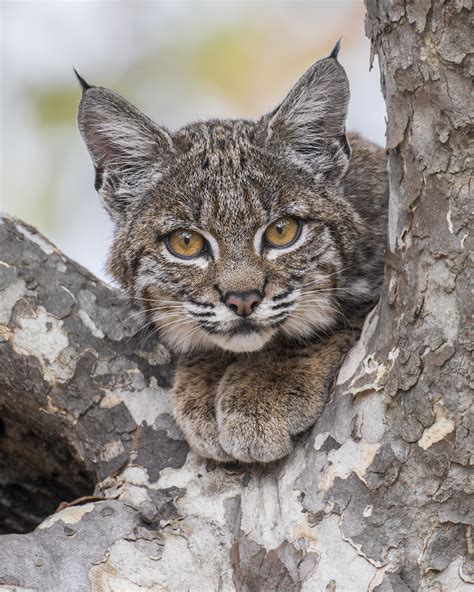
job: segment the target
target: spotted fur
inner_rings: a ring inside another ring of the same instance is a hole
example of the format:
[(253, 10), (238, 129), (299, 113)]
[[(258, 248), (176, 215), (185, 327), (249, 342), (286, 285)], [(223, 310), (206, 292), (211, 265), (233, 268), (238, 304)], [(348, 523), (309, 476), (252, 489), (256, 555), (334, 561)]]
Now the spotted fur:
[[(168, 344), (182, 355), (173, 396), (177, 419), (195, 450), (212, 458), (268, 461), (289, 453), (292, 437), (312, 424), (319, 413), (339, 361), (357, 333), (347, 327), (377, 300), (382, 280), (388, 191), (384, 151), (354, 134), (346, 135), (345, 122), (349, 93), (348, 80), (335, 52), (312, 66), (274, 111), (257, 120), (214, 120), (192, 124), (173, 133), (159, 126), (114, 92), (85, 84), (79, 110), (79, 127), (96, 169), (96, 187), (114, 221), (115, 233), (109, 261), (110, 272), (136, 300)], [(168, 250), (165, 237), (176, 228), (191, 228), (203, 234), (208, 246), (207, 253), (194, 259), (179, 259)], [(299, 237), (291, 246), (273, 250), (261, 240), (268, 225), (282, 216), (293, 216), (301, 222)], [(249, 317), (241, 318), (226, 303), (227, 293), (257, 291), (263, 298)]]

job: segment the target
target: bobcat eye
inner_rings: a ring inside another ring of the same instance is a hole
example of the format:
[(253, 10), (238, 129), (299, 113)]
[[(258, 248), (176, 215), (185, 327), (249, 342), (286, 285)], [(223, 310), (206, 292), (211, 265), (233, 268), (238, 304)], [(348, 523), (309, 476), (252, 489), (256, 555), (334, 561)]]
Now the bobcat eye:
[(282, 217), (268, 226), (264, 234), (264, 239), (267, 245), (271, 247), (280, 248), (288, 246), (295, 242), (299, 236), (301, 227), (301, 223), (293, 217)]
[(165, 244), (170, 252), (175, 255), (182, 258), (192, 258), (201, 255), (206, 249), (206, 242), (203, 236), (197, 232), (189, 229), (177, 229), (168, 234), (165, 240)]

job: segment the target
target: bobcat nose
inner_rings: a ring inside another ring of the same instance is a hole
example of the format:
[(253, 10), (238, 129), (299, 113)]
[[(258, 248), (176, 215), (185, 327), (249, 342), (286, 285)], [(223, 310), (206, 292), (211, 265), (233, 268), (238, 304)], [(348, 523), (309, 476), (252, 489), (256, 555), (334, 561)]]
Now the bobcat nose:
[(224, 301), (227, 307), (241, 317), (247, 317), (252, 313), (262, 300), (262, 294), (257, 290), (250, 290), (252, 291), (240, 292), (230, 292), (226, 294)]

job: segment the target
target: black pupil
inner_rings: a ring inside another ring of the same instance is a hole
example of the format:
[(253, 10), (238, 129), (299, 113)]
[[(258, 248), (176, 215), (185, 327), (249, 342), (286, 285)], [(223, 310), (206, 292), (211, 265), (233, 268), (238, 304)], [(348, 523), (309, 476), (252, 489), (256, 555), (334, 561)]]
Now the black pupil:
[(192, 234), (187, 232), (184, 232), (182, 235), (182, 239), (186, 247), (187, 246), (188, 246), (192, 238)]
[(283, 222), (281, 222), (276, 225), (276, 231), (281, 235), (283, 232), (285, 227), (285, 223)]

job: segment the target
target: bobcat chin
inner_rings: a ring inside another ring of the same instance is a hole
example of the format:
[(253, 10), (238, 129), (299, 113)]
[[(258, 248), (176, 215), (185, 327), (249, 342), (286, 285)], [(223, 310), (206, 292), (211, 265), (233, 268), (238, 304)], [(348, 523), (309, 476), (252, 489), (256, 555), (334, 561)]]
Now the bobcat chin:
[(384, 150), (344, 130), (349, 94), (347, 75), (337, 59), (338, 44), (330, 55), (310, 67), (276, 109), (257, 120), (212, 120), (189, 125), (173, 133), (158, 125), (116, 93), (87, 83), (78, 75), (83, 91), (78, 114), (79, 128), (96, 170), (95, 186), (114, 222), (114, 236), (108, 269), (148, 315), (167, 344), (181, 354), (172, 395), (175, 417), (193, 449), (203, 456), (225, 461), (266, 462), (285, 456), (293, 447), (292, 437), (312, 425), (322, 410), (343, 355), (357, 337), (361, 320), (378, 297), (383, 277), (383, 256), (386, 237), (388, 190)]

